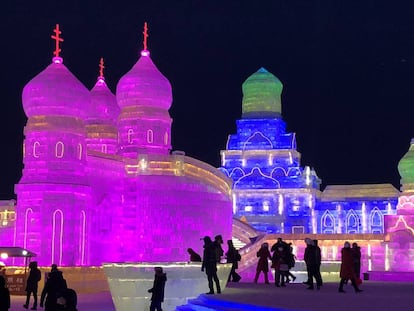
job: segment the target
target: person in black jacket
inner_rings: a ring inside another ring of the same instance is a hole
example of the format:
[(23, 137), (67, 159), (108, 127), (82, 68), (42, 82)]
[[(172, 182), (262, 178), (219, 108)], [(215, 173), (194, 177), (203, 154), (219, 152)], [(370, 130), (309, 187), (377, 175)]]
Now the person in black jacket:
[(357, 281), (359, 279), (360, 281), (361, 262), (361, 249), (355, 241), (353, 244), (352, 242), (352, 248), (351, 248), (353, 256), (352, 256), (353, 258), (354, 270)]
[(234, 246), (232, 240), (228, 240), (227, 242), (228, 246), (228, 250), (225, 255), (226, 255), (227, 263), (232, 263), (232, 267), (228, 278), (228, 282), (239, 282), (241, 278), (241, 276), (235, 271), (238, 267), (238, 261), (242, 260), (241, 259), (241, 256), (238, 251)]
[(201, 272), (205, 270), (207, 277), (208, 281), (209, 291), (207, 294), (214, 294), (213, 279), (217, 289), (217, 293), (220, 294), (221, 290), (219, 280), (217, 274), (216, 248), (214, 244), (209, 236), (206, 236), (203, 238), (204, 242), (204, 246), (203, 259), (202, 263)]
[(40, 307), (45, 307), (45, 311), (53, 311), (58, 310), (57, 299), (63, 296), (67, 289), (67, 285), (66, 281), (63, 277), (63, 273), (57, 269), (57, 265), (53, 265), (47, 281), (45, 285), (41, 294)]
[(36, 261), (32, 261), (34, 262), (30, 262), (29, 266), (30, 270), (26, 285), (26, 303), (22, 306), (26, 309), (28, 309), (30, 301), (31, 294), (33, 294), (34, 300), (33, 306), (30, 310), (37, 310), (37, 299), (38, 283), (41, 279), (41, 273), (39, 269)]
[(6, 282), (4, 277), (2, 276), (4, 275), (0, 275), (0, 311), (8, 311), (10, 308), (10, 294), (9, 290), (6, 286)]
[(304, 254), (304, 261), (305, 261), (308, 273), (308, 279), (306, 284), (309, 285), (307, 289), (311, 290), (314, 289), (313, 278), (315, 278), (318, 291), (322, 285), (322, 280), (320, 272), (321, 258), (321, 251), (318, 245), (315, 245), (317, 242), (306, 237), (305, 241), (307, 245)]
[(165, 284), (167, 280), (166, 273), (164, 273), (162, 267), (155, 267), (154, 269), (155, 273), (153, 287), (147, 291), (152, 294), (151, 299), (150, 311), (162, 311), (161, 305), (164, 300), (164, 298)]
[(193, 262), (202, 262), (201, 256), (197, 253), (191, 248), (188, 248), (187, 251), (189, 253), (190, 257), (190, 261)]

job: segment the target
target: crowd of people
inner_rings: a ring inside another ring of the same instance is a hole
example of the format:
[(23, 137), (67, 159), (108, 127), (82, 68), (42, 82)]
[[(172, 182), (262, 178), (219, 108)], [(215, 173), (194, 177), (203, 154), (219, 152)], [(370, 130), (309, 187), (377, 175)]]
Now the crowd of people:
[(209, 235), (201, 239), (204, 241), (203, 250), (203, 256), (201, 256), (195, 252), (192, 248), (188, 248), (187, 251), (189, 253), (191, 262), (202, 262), (201, 271), (205, 271), (207, 276), (209, 291), (207, 294), (215, 294), (214, 287), (215, 284), (217, 294), (221, 293), (220, 283), (217, 274), (217, 264), (224, 262), (232, 264), (230, 273), (226, 282), (238, 282), (241, 280), (241, 276), (237, 273), (238, 263), (241, 259), (241, 256), (238, 251), (234, 246), (232, 240), (227, 240), (227, 250), (225, 253), (222, 246), (224, 242), (221, 235), (216, 235), (213, 241)]
[[(221, 293), (220, 282), (217, 275), (217, 265), (223, 261), (232, 264), (227, 282), (240, 282), (241, 276), (237, 273), (238, 263), (241, 259), (239, 252), (234, 246), (232, 240), (227, 241), (228, 248), (226, 254), (222, 248), (223, 240), (222, 235), (216, 235), (214, 241), (208, 236), (203, 237), (203, 256), (198, 255), (191, 247), (187, 249), (191, 262), (202, 262), (201, 270), (206, 272), (209, 290), (208, 294), (214, 294), (214, 284), (217, 294)], [(296, 257), (293, 253), (292, 243), (288, 243), (279, 238), (270, 248), (268, 242), (262, 243), (256, 254), (258, 258), (254, 283), (258, 282), (261, 273), (263, 273), (265, 283), (269, 285), (269, 260), (272, 267), (275, 271), (275, 287), (285, 287), (289, 283), (296, 280), (296, 276), (289, 271), (295, 266)], [(47, 311), (57, 311), (61, 310), (76, 311), (77, 295), (73, 289), (68, 288), (67, 283), (57, 266), (53, 264), (42, 291), (39, 305)], [(356, 292), (363, 292), (359, 287), (362, 281), (360, 277), (361, 271), (361, 250), (357, 243), (345, 242), (341, 252), (340, 280), (338, 292), (345, 293), (344, 286), (349, 280)], [(307, 272), (307, 280), (303, 282), (311, 291), (316, 287), (318, 291), (323, 285), (321, 273), (321, 250), (316, 239), (305, 238), (306, 247), (304, 253), (304, 260)], [(164, 289), (167, 278), (161, 267), (154, 267), (155, 273), (153, 287), (147, 291), (152, 294), (151, 299), (150, 311), (161, 310), (161, 305), (164, 300)], [(37, 310), (37, 298), (38, 284), (41, 279), (41, 273), (35, 261), (29, 264), (29, 274), (26, 285), (26, 302), (22, 307), (28, 310), (31, 297), (33, 296), (33, 304), (31, 310)], [(8, 311), (10, 307), (10, 294), (4, 276), (0, 274), (0, 311)]]
[(256, 274), (254, 279), (254, 283), (257, 283), (261, 273), (265, 274), (264, 275), (264, 280), (266, 284), (269, 284), (269, 279), (268, 275), (269, 271), (269, 259), (271, 262), (271, 266), (275, 271), (275, 287), (285, 287), (287, 282), (288, 283), (293, 280), (293, 281), (297, 278), (289, 271), (294, 267), (295, 263), (295, 257), (291, 243), (287, 243), (280, 238), (278, 238), (277, 242), (269, 249), (269, 244), (266, 242), (262, 244), (259, 250), (256, 255), (259, 259), (256, 269)]
[[(269, 285), (269, 260), (271, 263), (271, 267), (275, 272), (275, 287), (285, 287), (288, 282), (295, 281), (296, 277), (290, 271), (295, 265), (296, 256), (293, 253), (292, 243), (288, 243), (282, 240), (282, 238), (278, 238), (275, 244), (269, 249), (269, 244), (266, 242), (261, 244), (260, 248), (257, 252), (258, 262), (256, 268), (256, 274), (254, 278), (254, 283), (258, 282), (261, 273), (263, 273), (265, 283)], [(345, 242), (341, 252), (341, 260), (339, 292), (344, 293), (343, 287), (349, 280), (357, 293), (362, 291), (359, 286), (362, 281), (360, 277), (361, 263), (361, 250), (357, 243), (350, 244), (349, 242)], [(318, 244), (318, 240), (313, 240), (307, 237), (304, 241), (306, 245), (303, 259), (306, 265), (307, 279), (303, 283), (307, 285), (307, 289), (311, 290), (315, 289), (320, 290), (323, 284), (321, 273), (321, 265), (322, 261), (321, 250)]]

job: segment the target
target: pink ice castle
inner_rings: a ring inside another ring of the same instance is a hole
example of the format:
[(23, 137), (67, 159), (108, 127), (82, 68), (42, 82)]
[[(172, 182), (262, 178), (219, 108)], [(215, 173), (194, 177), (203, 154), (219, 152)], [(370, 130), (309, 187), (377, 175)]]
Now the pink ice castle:
[(57, 44), (52, 63), (30, 81), (24, 88), (22, 97), (24, 110), (28, 119), (24, 131), (23, 159), (24, 167), (22, 177), (15, 189), (17, 195), (16, 220), (13, 243), (36, 252), (39, 265), (46, 266), (55, 263), (61, 266), (84, 266), (99, 265), (103, 262), (132, 261), (156, 261), (161, 262), (184, 261), (188, 260), (187, 247), (201, 250), (200, 236), (220, 234), (226, 239), (231, 239), (232, 221), (231, 180), (215, 168), (195, 159), (185, 156), (184, 152), (171, 151), (171, 118), (168, 111), (172, 103), (172, 91), (170, 83), (155, 66), (147, 49), (147, 27), (144, 31), (144, 49), (135, 65), (118, 82), (115, 96), (105, 84), (102, 59), (99, 78), (90, 92), (66, 67), (60, 54), (61, 33), (57, 24), (53, 37)]

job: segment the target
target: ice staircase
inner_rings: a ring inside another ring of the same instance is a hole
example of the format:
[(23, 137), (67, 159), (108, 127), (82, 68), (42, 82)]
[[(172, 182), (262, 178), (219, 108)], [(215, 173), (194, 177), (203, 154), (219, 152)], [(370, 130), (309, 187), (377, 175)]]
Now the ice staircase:
[(286, 311), (286, 309), (274, 308), (259, 306), (255, 306), (250, 304), (246, 304), (228, 301), (224, 301), (220, 299), (218, 299), (211, 295), (201, 294), (195, 299), (190, 299), (186, 305), (178, 306), (175, 311), (245, 311)]

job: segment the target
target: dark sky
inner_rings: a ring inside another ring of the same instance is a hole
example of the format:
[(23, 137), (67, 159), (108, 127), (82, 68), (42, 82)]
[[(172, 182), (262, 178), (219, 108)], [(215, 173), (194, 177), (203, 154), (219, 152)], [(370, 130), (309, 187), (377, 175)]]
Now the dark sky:
[(235, 132), (235, 121), (241, 117), (241, 83), (262, 66), (283, 81), (282, 112), (289, 132), (296, 132), (298, 149), (302, 156), (302, 164), (314, 167), (324, 186), (332, 184), (371, 183), (391, 183), (399, 189), (398, 162), (408, 149), (414, 133), (414, 5), (407, 1), (271, 0), (138, 1), (29, 1), (16, 0), (1, 2), (0, 9), (1, 55), (0, 88), (2, 94), (0, 132), (1, 155), (0, 170), (0, 199), (14, 198), (14, 186), (21, 178), (23, 128), (26, 121), (21, 104), (22, 87), (51, 62), (54, 44), (50, 37), (56, 22), (60, 24), (64, 40), (61, 54), (67, 67), (90, 89), (96, 82), (99, 58), (104, 57), (106, 64), (105, 79), (113, 92), (120, 77), (128, 71), (138, 59), (142, 44), (142, 28), (145, 21), (149, 24), (149, 48), (153, 61), (172, 84), (174, 101), (170, 113), (173, 118), (172, 138), (173, 148), (215, 166), (220, 165), (220, 150), (224, 149), (228, 135)]

